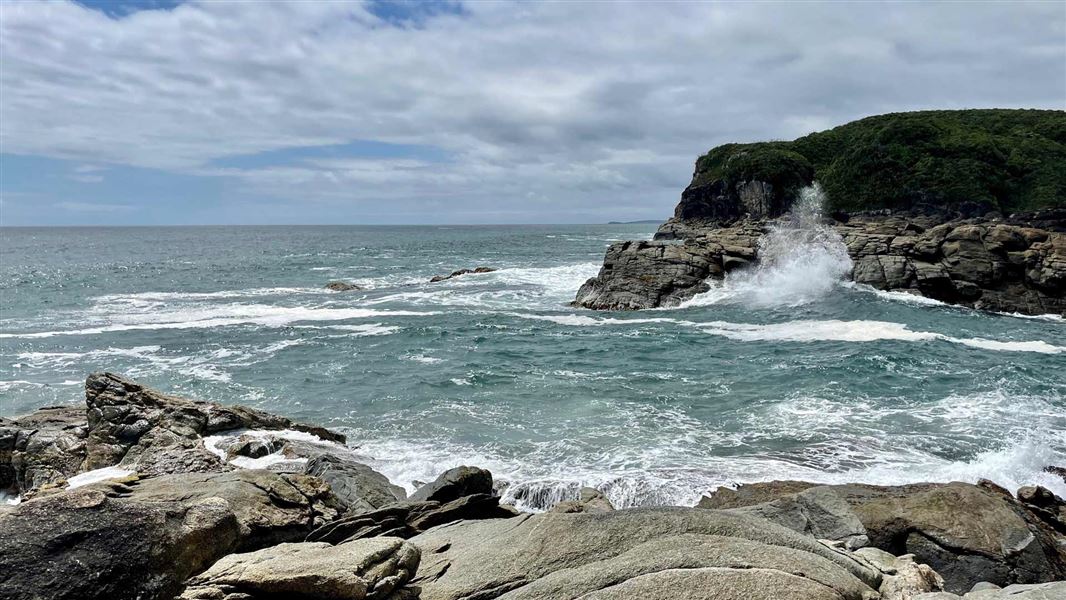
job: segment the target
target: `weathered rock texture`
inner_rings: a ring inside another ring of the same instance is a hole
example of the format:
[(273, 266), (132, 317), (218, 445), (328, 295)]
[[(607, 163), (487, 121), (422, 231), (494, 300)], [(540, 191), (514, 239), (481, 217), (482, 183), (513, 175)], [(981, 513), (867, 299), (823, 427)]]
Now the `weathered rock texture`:
[[(819, 486), (797, 482), (743, 485), (737, 490), (721, 490), (699, 502), (702, 508), (739, 510), (743, 507), (771, 507), (783, 501), (793, 502), (816, 491), (830, 492), (845, 502), (866, 530), (870, 545), (895, 555), (912, 554), (917, 562), (927, 564), (944, 578), (946, 590), (954, 592), (968, 591), (977, 582), (987, 581), (1000, 585), (1016, 583), (1037, 583), (1066, 578), (1066, 545), (1061, 534), (1004, 490), (990, 483), (976, 485), (961, 483), (908, 485), (891, 487), (864, 485)], [(789, 520), (777, 519), (780, 524), (790, 525)]]
[(78, 407), (48, 407), (39, 410), (33, 414), (13, 420), (0, 418), (0, 490), (9, 490), (20, 493), (65, 480), (83, 470), (86, 457), (86, 443), (87, 429), (85, 411)]
[(433, 482), (422, 487), (406, 501), (388, 503), (379, 508), (368, 510), (352, 509), (342, 517), (311, 532), (306, 541), (321, 541), (337, 543), (379, 536), (412, 537), (435, 526), (460, 520), (503, 519), (514, 517), (517, 513), (512, 508), (499, 505), (499, 497), (494, 495), (492, 475), (489, 471), (474, 467), (463, 466), (446, 471)]
[(263, 471), (240, 471), (214, 474), (183, 474), (91, 486), (47, 495), (24, 502), (12, 510), (0, 513), (0, 598), (26, 600), (170, 600), (180, 591), (183, 580), (233, 551), (252, 550), (281, 542), (300, 540), (322, 520), (335, 515), (331, 493), (321, 481), (307, 476), (280, 475)]
[(353, 511), (357, 512), (375, 510), (406, 499), (406, 492), (402, 487), (392, 484), (387, 477), (366, 465), (329, 454), (325, 454), (310, 460), (306, 466), (305, 473), (320, 478), (328, 484), (340, 502), (343, 512)]
[(322, 428), (300, 424), (283, 417), (240, 406), (229, 407), (167, 395), (111, 373), (94, 373), (86, 381), (88, 425), (86, 468), (91, 469), (119, 465), (146, 475), (185, 472), (215, 472), (228, 469), (221, 459), (204, 448), (201, 437), (215, 433), (242, 428), (259, 429), (292, 429), (313, 434), (323, 439), (343, 443), (345, 437)]
[[(833, 226), (843, 239), (853, 263), (852, 280), (883, 290), (902, 290), (946, 302), (990, 310), (1036, 314), (1066, 314), (1066, 234), (997, 220), (970, 220), (941, 222), (935, 217), (858, 216)], [(580, 287), (574, 303), (585, 308), (618, 310), (641, 309), (675, 305), (709, 288), (705, 280), (723, 277), (726, 272), (758, 262), (759, 240), (768, 222), (744, 220), (721, 227), (674, 219), (663, 225), (656, 240), (615, 243), (608, 248), (600, 273)]]
[(601, 513), (548, 513), (520, 516), (513, 519), (454, 523), (434, 529), (409, 540), (423, 551), (416, 584), (422, 588), (422, 600), (492, 599), (659, 598), (677, 600), (714, 598), (752, 600), (788, 598), (858, 600), (868, 597), (882, 584), (880, 572), (795, 532), (758, 520), (717, 511), (675, 508), (625, 510)]
[(383, 600), (401, 597), (397, 592), (412, 578), (420, 561), (417, 547), (396, 538), (380, 537), (333, 546), (325, 543), (286, 543), (250, 553), (229, 555), (218, 561), (205, 572), (191, 579), (180, 600), (273, 600), (279, 598), (314, 598), (320, 600)]
[[(836, 214), (835, 228), (844, 240), (853, 263), (853, 280), (883, 290), (904, 290), (946, 302), (990, 310), (1038, 314), (1051, 313), (1066, 314), (1066, 209), (1049, 209), (1005, 218), (992, 214), (987, 218), (962, 219), (959, 212), (931, 208), (925, 212)], [(652, 241), (626, 241), (609, 246), (600, 273), (581, 286), (574, 301), (575, 306), (605, 310), (633, 310), (675, 305), (708, 289), (707, 279), (722, 278), (728, 271), (754, 264), (758, 260), (759, 240), (772, 220), (786, 214), (814, 175), (808, 163), (795, 153), (769, 151), (773, 158), (728, 144), (699, 159), (691, 184), (685, 189), (672, 217), (661, 226)]]
[(1040, 314), (1047, 313), (1066, 314), (1066, 234), (994, 221), (967, 221), (943, 223), (928, 228), (930, 219), (866, 218), (854, 219), (837, 227), (854, 262), (853, 280), (879, 289), (912, 291), (937, 300), (990, 310)]
[[(229, 471), (234, 468), (205, 447), (202, 437), (244, 428), (274, 430), (290, 429), (312, 434), (326, 442), (344, 443), (344, 436), (323, 428), (296, 423), (286, 418), (240, 406), (229, 407), (167, 395), (112, 373), (93, 373), (86, 380), (86, 407), (67, 406), (43, 408), (32, 414), (14, 419), (0, 418), (0, 490), (31, 497), (41, 487), (54, 487), (85, 471), (114, 466), (137, 472), (142, 477), (179, 473), (208, 473)], [(281, 450), (295, 458), (296, 470), (303, 470), (305, 459), (323, 454), (323, 449), (292, 441), (283, 441)], [(234, 446), (233, 453), (248, 456), (274, 450), (254, 439)]]
[(984, 587), (961, 596), (947, 592), (921, 594), (912, 597), (911, 600), (1061, 600), (1066, 598), (1066, 581), (1059, 581), (1050, 583), (1025, 585), (1017, 584), (998, 589), (994, 586)]
[(727, 271), (748, 265), (756, 259), (757, 241), (764, 231), (761, 223), (744, 222), (734, 227), (705, 230), (706, 235), (684, 242), (667, 240), (631, 241), (613, 244), (608, 248), (600, 274), (581, 285), (574, 303), (585, 308), (616, 310), (633, 310), (675, 305), (697, 294), (709, 290), (706, 279), (722, 277)]

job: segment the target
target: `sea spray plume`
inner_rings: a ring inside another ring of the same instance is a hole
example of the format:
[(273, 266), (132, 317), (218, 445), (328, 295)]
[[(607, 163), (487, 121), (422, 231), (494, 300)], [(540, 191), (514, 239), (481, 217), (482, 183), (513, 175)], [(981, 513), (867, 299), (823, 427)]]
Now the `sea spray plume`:
[(727, 275), (722, 284), (690, 300), (684, 306), (715, 304), (724, 301), (734, 301), (759, 306), (792, 306), (809, 303), (822, 297), (851, 272), (852, 263), (842, 238), (833, 228), (823, 223), (822, 210), (825, 198), (823, 189), (816, 183), (803, 189), (789, 213), (773, 224), (758, 242), (758, 263), (755, 267), (734, 272)]

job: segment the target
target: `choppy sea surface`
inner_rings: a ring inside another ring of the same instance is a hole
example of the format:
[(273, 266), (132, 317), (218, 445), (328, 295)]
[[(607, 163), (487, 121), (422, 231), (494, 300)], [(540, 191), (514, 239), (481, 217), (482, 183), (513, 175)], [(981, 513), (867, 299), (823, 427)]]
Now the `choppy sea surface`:
[[(345, 431), (357, 452), (396, 482), (410, 488), (459, 463), (484, 466), (509, 484), (506, 499), (540, 509), (589, 485), (603, 489), (616, 505), (690, 504), (718, 485), (775, 479), (884, 483), (992, 479), (1010, 488), (1039, 482), (1066, 496), (1066, 485), (1040, 470), (1047, 464), (1066, 464), (1066, 324), (1062, 320), (985, 313), (842, 283), (848, 259), (831, 235), (788, 232), (767, 241), (766, 254), (778, 257), (755, 271), (737, 274), (679, 308), (625, 313), (593, 312), (568, 306), (581, 282), (598, 272), (606, 246), (615, 240), (651, 238), (655, 225), (557, 226), (45, 228), (0, 228), (0, 416), (16, 416), (46, 405), (83, 403), (83, 380), (91, 370), (114, 370), (154, 387), (194, 398), (247, 405)], [(481, 265), (500, 270), (428, 284), (430, 276)], [(332, 293), (322, 286), (333, 279), (357, 283), (362, 291)]]

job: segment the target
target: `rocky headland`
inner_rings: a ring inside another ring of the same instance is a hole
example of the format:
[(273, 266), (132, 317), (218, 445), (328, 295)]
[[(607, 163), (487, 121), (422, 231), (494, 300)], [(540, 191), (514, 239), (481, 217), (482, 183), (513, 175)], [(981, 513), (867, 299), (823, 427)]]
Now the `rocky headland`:
[(676, 305), (712, 287), (708, 284), (732, 271), (755, 268), (767, 253), (762, 241), (768, 231), (781, 227), (800, 198), (817, 182), (823, 214), (817, 225), (837, 235), (852, 263), (844, 276), (880, 290), (908, 292), (949, 303), (1002, 312), (1066, 315), (1066, 135), (1066, 113), (1059, 111), (978, 110), (917, 112), (872, 117), (790, 142), (724, 145), (697, 160), (695, 172), (672, 217), (660, 226), (653, 240), (616, 243), (608, 247), (601, 272), (579, 288), (574, 305), (604, 310), (634, 310)]
[(543, 513), (529, 513), (501, 504), (491, 472), (475, 467), (456, 467), (408, 495), (405, 489), (360, 461), (340, 433), (251, 409), (195, 401), (164, 394), (112, 373), (95, 373), (86, 380), (85, 406), (46, 408), (25, 417), (0, 420), (0, 489), (21, 501), (0, 507), (0, 599), (154, 600), (276, 600), (280, 598), (346, 600), (631, 599), (840, 600), (1049, 599), (1066, 597), (1066, 500), (1042, 487), (1025, 487), (1013, 493), (991, 483), (928, 483), (894, 487), (779, 481), (712, 490), (694, 507), (615, 508), (599, 491), (587, 488)]

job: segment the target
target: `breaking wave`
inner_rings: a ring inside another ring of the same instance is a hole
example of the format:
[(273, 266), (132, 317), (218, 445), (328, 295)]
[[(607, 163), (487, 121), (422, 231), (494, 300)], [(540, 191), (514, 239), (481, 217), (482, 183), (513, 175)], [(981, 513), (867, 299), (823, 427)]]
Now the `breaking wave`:
[(796, 306), (810, 303), (824, 297), (850, 273), (853, 265), (841, 236), (831, 227), (823, 222), (822, 209), (826, 196), (817, 183), (802, 190), (800, 196), (788, 214), (776, 223), (760, 238), (757, 249), (758, 263), (753, 267), (729, 272), (721, 283), (683, 303), (683, 307), (711, 305), (726, 302), (734, 303), (739, 302), (755, 307), (780, 306)]

